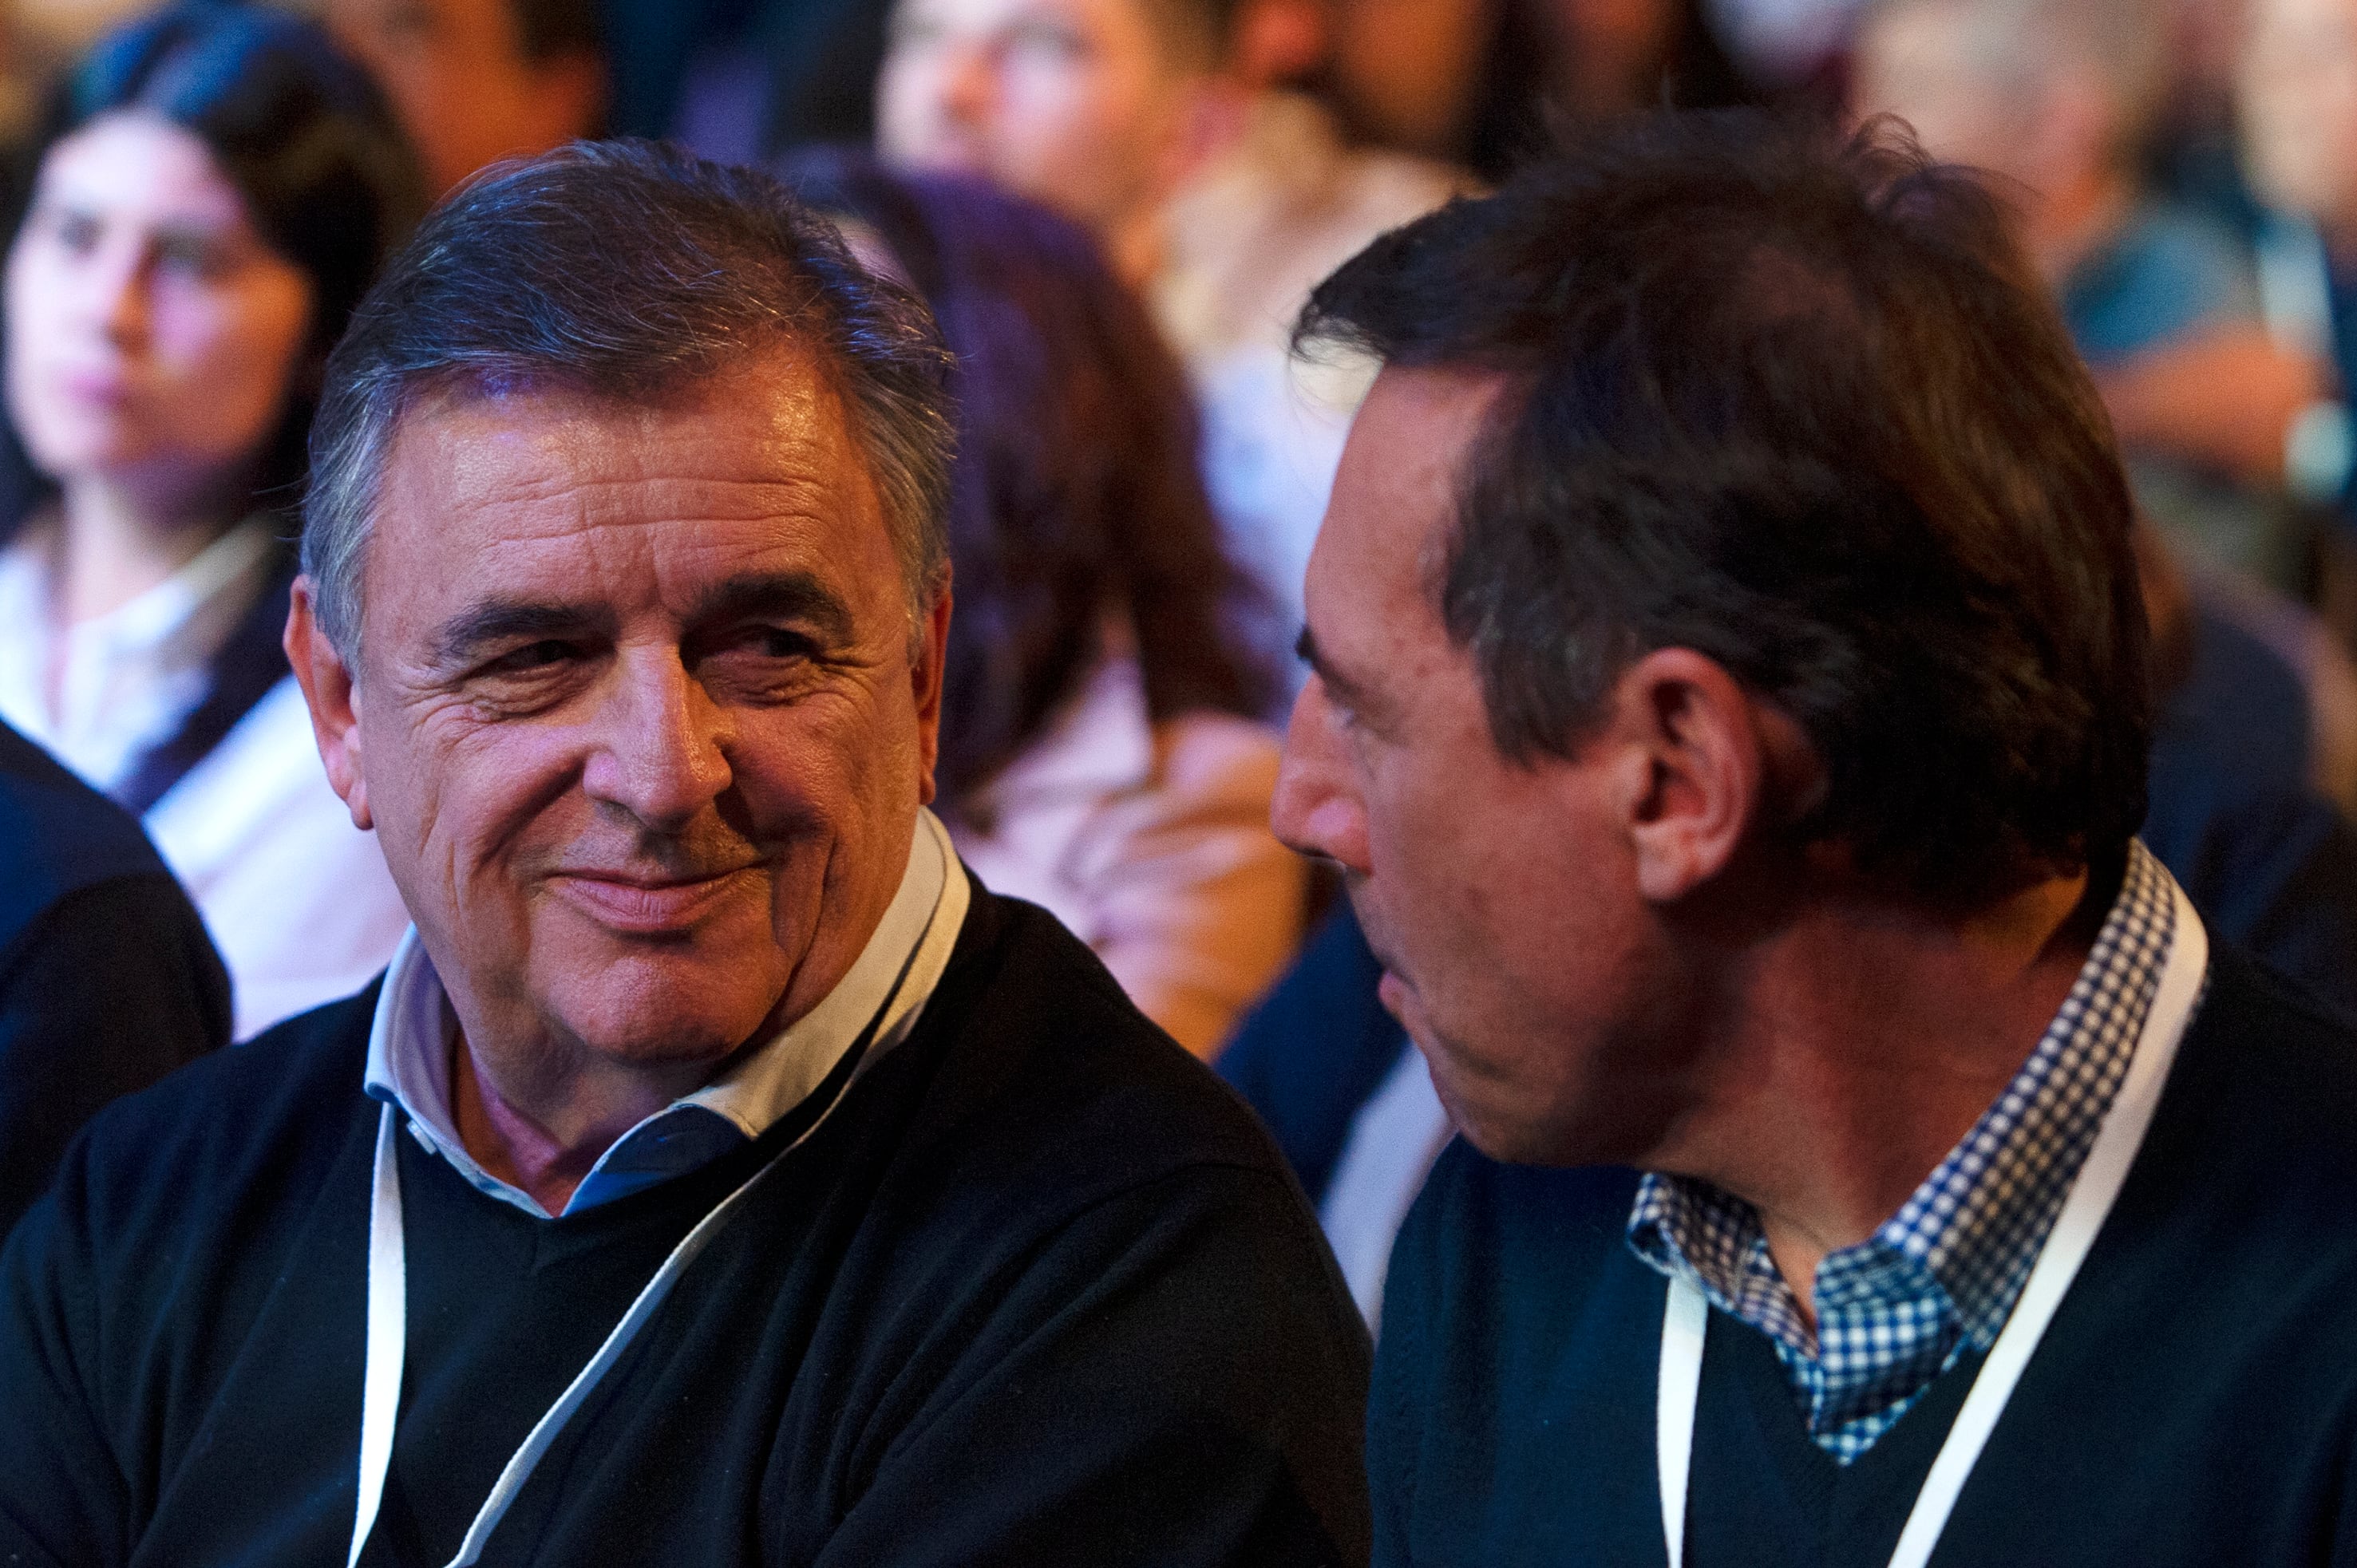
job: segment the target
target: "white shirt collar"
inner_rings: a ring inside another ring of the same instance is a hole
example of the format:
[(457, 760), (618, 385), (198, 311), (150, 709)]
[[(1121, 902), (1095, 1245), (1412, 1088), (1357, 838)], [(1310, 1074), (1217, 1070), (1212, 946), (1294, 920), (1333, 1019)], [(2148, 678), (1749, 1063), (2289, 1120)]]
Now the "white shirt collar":
[[(61, 647), (52, 647), (54, 525), (34, 525), (0, 552), (0, 714), (101, 789), (118, 783), (145, 751), (172, 732), (206, 693), (209, 664), (263, 585), (271, 559), (272, 523), (258, 516), (233, 527), (161, 582), (112, 611), (69, 628)], [(46, 682), (59, 660), (54, 708)]]
[[(840, 983), (813, 1008), (711, 1083), (645, 1119), (609, 1147), (575, 1191), (563, 1212), (572, 1214), (687, 1173), (757, 1137), (819, 1087), (888, 997), (889, 1005), (856, 1072), (863, 1072), (910, 1031), (945, 970), (970, 903), (971, 888), (942, 826), (930, 811), (920, 810), (903, 880), (868, 942)], [(399, 1105), (421, 1144), (446, 1160), (477, 1188), (544, 1219), (548, 1212), (525, 1192), (487, 1172), (468, 1154), (456, 1130), (448, 1081), (457, 1026), (444, 987), (413, 926), (395, 952), (378, 998), (368, 1048), (365, 1086), (370, 1096)]]

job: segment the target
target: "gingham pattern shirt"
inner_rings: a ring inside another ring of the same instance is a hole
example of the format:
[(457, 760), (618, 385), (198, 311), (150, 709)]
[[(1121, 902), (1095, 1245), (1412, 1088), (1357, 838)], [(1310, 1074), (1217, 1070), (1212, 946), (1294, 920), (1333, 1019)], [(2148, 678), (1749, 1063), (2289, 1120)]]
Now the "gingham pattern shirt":
[(1976, 1123), (1892, 1218), (1865, 1240), (1825, 1255), (1814, 1278), (1817, 1331), (1813, 1337), (1771, 1259), (1756, 1210), (1747, 1202), (1699, 1179), (1649, 1174), (1642, 1178), (1628, 1227), (1629, 1244), (1649, 1266), (1695, 1283), (1712, 1304), (1770, 1337), (1815, 1443), (1844, 1465), (1867, 1450), (1968, 1347), (1987, 1350), (2013, 1308), (2124, 1077), (2157, 993), (2175, 927), (2174, 883), (2141, 843), (2132, 843), (2121, 888), (2071, 993), (2022, 1069)]

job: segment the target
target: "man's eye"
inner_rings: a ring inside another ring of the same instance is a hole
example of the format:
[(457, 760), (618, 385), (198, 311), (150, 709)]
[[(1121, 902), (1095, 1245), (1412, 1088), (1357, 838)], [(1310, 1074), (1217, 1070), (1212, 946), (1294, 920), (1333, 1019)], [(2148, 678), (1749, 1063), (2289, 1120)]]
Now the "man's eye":
[(495, 674), (526, 673), (548, 668), (570, 660), (576, 651), (572, 644), (558, 639), (544, 639), (512, 650), (490, 662), (485, 668), (485, 673)]
[(817, 653), (817, 646), (805, 633), (780, 628), (759, 628), (753, 630), (747, 639), (750, 648), (763, 657), (784, 660), (808, 660)]

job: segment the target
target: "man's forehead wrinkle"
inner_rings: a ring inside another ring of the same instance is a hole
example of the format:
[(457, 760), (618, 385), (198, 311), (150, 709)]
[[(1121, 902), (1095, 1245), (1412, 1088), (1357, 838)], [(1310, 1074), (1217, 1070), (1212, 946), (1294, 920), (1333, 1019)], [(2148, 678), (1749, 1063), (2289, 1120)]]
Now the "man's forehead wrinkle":
[(777, 476), (755, 480), (685, 475), (663, 478), (546, 473), (504, 477), (500, 484), (465, 500), (484, 512), (511, 515), (516, 522), (534, 521), (533, 532), (673, 523), (776, 521), (792, 526), (826, 525), (857, 514), (859, 499), (828, 475)]

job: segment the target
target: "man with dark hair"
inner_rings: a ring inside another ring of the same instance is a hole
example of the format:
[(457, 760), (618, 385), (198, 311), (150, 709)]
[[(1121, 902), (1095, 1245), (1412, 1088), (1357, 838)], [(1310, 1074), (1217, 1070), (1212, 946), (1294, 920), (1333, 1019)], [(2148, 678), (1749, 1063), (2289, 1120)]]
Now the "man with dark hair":
[(323, 15), (340, 42), (376, 74), (419, 152), (435, 193), (444, 193), (498, 158), (535, 156), (602, 129), (608, 90), (607, 60), (596, 0), (327, 0)]
[(444, 1563), (1341, 1563), (1363, 1556), (1362, 1337), (1282, 1162), (1239, 1103), (1130, 1006), (1103, 968), (1049, 917), (972, 885), (930, 811), (947, 616), (945, 355), (920, 306), (854, 265), (833, 231), (762, 177), (633, 143), (579, 145), (477, 184), (428, 221), (372, 294), (328, 368), (289, 646), (338, 791), (382, 842), (415, 926), (381, 982), (102, 1115), (0, 1262), (0, 1558), (35, 1562)]
[(1392, 1259), (1368, 1436), (1379, 1563), (1662, 1562), (1860, 1563), (2351, 1562), (2357, 1335), (2357, 1040), (2222, 943), (2132, 834), (2144, 811), (2148, 665), (2126, 490), (2096, 396), (1982, 188), (1878, 131), (1838, 150), (1753, 117), (1661, 117), (1534, 165), (1501, 189), (1387, 236), (1319, 288), (1305, 333), (1371, 352), (1385, 366), (1355, 424), (1307, 584), (1312, 679), (1296, 708), (1275, 816), (1284, 836), (1340, 864), (1398, 1014), (1464, 1136), (1440, 1159)]

